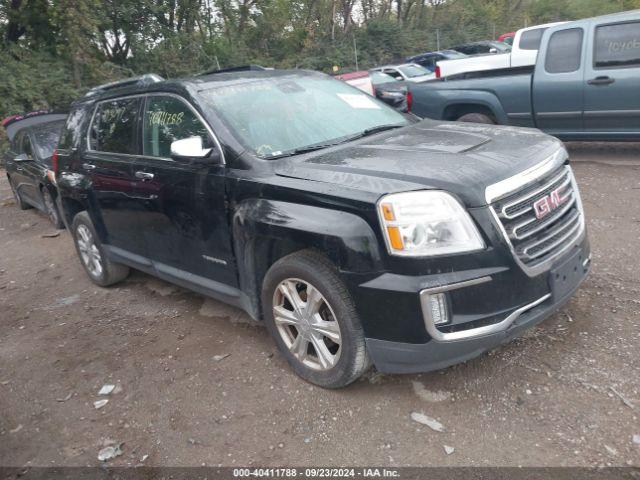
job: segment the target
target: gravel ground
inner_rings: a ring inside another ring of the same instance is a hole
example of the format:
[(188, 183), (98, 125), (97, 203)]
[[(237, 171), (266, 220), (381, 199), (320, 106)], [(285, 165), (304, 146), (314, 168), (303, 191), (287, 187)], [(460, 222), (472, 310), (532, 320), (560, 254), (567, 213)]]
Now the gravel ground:
[[(587, 215), (594, 258), (591, 276), (565, 309), (515, 341), (470, 362), (433, 373), (411, 376), (370, 374), (349, 388), (332, 392), (309, 385), (295, 376), (277, 352), (265, 329), (254, 324), (238, 310), (137, 272), (119, 286), (106, 289), (95, 287), (82, 271), (68, 233), (46, 238), (53, 231), (45, 217), (33, 210), (19, 211), (13, 203), (3, 171), (0, 184), (0, 466), (98, 465), (97, 454), (104, 446), (122, 443), (122, 455), (108, 463), (115, 465), (195, 466), (370, 465), (587, 466), (640, 464), (640, 425), (640, 145), (570, 145)], [(439, 433), (411, 419), (411, 413), (421, 413), (438, 420), (445, 428)], [(106, 382), (117, 385), (116, 391), (102, 398), (97, 392)], [(101, 409), (94, 408), (95, 400), (109, 399)]]

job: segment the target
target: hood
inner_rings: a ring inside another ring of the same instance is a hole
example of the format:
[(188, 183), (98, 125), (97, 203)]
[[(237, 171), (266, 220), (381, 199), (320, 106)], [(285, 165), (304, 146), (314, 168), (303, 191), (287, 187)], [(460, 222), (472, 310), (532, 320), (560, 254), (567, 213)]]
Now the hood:
[(533, 129), (425, 120), (416, 124), (369, 137), (353, 142), (299, 157), (293, 157), (275, 165), (276, 175), (327, 183), (352, 189), (364, 190), (378, 195), (420, 189), (439, 189), (448, 191), (456, 195), (469, 207), (486, 205), (485, 192), (486, 187), (519, 173), (541, 162), (561, 148), (559, 140)]

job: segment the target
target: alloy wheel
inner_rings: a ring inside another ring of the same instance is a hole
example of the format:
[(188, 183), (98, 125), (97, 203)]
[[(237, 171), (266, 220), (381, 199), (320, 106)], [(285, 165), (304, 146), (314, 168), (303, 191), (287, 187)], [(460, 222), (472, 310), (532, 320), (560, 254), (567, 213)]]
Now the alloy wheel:
[(92, 276), (98, 278), (102, 275), (103, 269), (103, 265), (101, 255), (91, 232), (86, 226), (81, 224), (76, 228), (76, 239), (81, 258), (85, 266)]
[(338, 361), (341, 353), (342, 336), (339, 325), (332, 308), (324, 296), (311, 283), (298, 279), (290, 278), (283, 281), (277, 286), (273, 299), (273, 316), (277, 330), (286, 346), (297, 360), (311, 369), (325, 371), (334, 367)]

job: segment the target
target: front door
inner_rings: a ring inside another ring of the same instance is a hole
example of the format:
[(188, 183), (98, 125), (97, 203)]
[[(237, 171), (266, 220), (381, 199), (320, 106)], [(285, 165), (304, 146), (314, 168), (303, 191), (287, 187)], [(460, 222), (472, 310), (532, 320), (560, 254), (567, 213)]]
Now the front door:
[(614, 138), (624, 138), (640, 134), (640, 18), (634, 21), (610, 24), (593, 23), (593, 45), (589, 50), (591, 54), (585, 69), (585, 131), (590, 132), (607, 134)]
[(28, 130), (18, 134), (16, 140), (16, 156), (17, 160), (14, 160), (15, 171), (11, 175), (13, 183), (21, 198), (31, 204), (39, 207), (43, 206), (37, 191), (35, 178), (33, 172), (36, 167), (35, 154)]
[(581, 26), (554, 31), (549, 39), (547, 48), (540, 51), (533, 79), (533, 104), (536, 123), (537, 127), (553, 135), (571, 136), (572, 134), (579, 135), (583, 132), (583, 110), (584, 106), (583, 97), (583, 82), (584, 30)]
[(217, 289), (221, 284), (233, 286), (237, 285), (226, 206), (225, 183), (225, 168), (223, 164), (207, 164), (172, 160), (171, 155), (171, 143), (177, 140), (199, 136), (206, 148), (217, 148), (212, 133), (202, 118), (186, 100), (178, 96), (157, 94), (147, 96), (142, 125), (142, 156), (135, 161), (136, 189), (141, 211), (140, 228), (144, 233), (149, 255), (156, 269), (160, 274), (195, 283), (209, 289)]
[(116, 248), (118, 253), (130, 257), (132, 261), (146, 254), (143, 234), (139, 227), (138, 202), (133, 174), (133, 160), (138, 152), (137, 126), (142, 104), (142, 96), (105, 101), (98, 104), (89, 131), (89, 145), (87, 150), (82, 153), (81, 166), (82, 173), (89, 177), (91, 184), (90, 213), (103, 243)]

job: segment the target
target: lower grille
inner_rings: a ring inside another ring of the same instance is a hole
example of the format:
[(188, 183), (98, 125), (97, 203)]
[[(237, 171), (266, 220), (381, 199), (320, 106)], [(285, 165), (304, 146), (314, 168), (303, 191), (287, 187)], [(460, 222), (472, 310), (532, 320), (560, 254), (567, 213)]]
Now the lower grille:
[(495, 201), (490, 205), (502, 225), (508, 241), (518, 259), (527, 267), (534, 267), (558, 255), (578, 239), (583, 229), (583, 219), (579, 204), (578, 192), (575, 190), (572, 171), (569, 166), (563, 165), (548, 174)]

